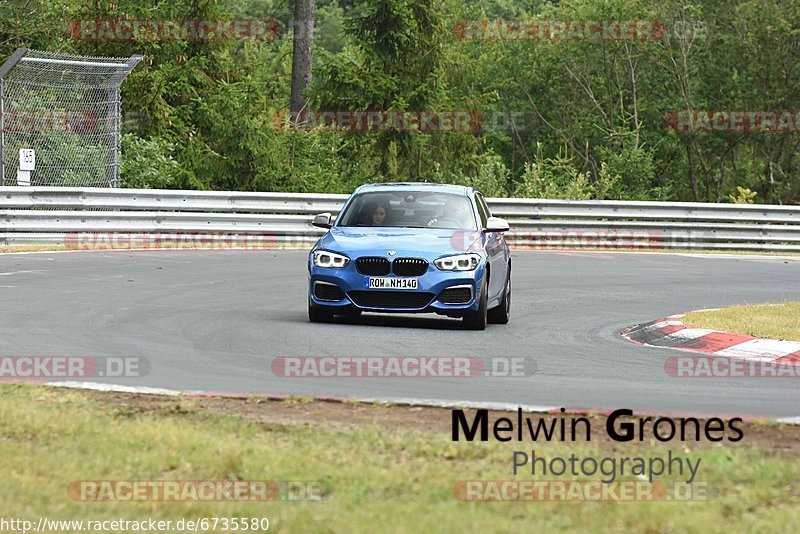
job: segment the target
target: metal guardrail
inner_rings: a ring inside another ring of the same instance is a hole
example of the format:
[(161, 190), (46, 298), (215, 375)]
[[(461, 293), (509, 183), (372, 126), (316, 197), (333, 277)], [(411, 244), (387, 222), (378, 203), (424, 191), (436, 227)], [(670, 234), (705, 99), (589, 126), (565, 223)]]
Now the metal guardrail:
[[(323, 212), (338, 212), (348, 195), (115, 189), (105, 188), (0, 187), (0, 244), (63, 244), (70, 248), (94, 248), (146, 246), (168, 242), (221, 242), (228, 245), (277, 246), (310, 245), (324, 232), (310, 224), (313, 215)], [(508, 218), (511, 228), (506, 238), (512, 246), (549, 249), (628, 248), (647, 250), (670, 249), (800, 252), (800, 206), (753, 205), (614, 201), (581, 201), (497, 198), (488, 200), (493, 215)]]

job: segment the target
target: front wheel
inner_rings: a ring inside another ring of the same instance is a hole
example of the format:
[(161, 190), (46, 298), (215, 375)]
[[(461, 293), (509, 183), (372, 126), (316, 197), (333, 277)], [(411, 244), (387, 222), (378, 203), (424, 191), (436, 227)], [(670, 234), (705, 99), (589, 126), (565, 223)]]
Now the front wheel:
[(503, 297), (499, 305), (495, 308), (488, 311), (488, 322), (494, 324), (508, 324), (510, 317), (511, 293), (511, 285), (510, 272), (509, 272), (504, 290)]
[(312, 306), (309, 299), (308, 306), (308, 316), (310, 322), (330, 322), (333, 318), (333, 314), (322, 309), (317, 307)]
[(485, 330), (487, 322), (488, 278), (485, 276), (481, 284), (481, 291), (479, 299), (479, 309), (475, 312), (469, 312), (463, 316), (463, 321), (466, 328), (472, 330)]

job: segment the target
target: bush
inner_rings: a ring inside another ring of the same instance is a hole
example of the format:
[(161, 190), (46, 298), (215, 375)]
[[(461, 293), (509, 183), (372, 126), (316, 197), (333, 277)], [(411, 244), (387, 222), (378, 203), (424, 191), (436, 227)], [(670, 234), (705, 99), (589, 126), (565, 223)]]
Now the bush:
[(750, 189), (739, 186), (736, 186), (737, 191), (737, 195), (729, 195), (729, 199), (731, 203), (738, 204), (753, 204), (758, 193), (750, 190)]
[(144, 139), (133, 134), (127, 133), (122, 135), (121, 180), (121, 186), (129, 188), (156, 189), (164, 189), (178, 187), (185, 183), (184, 174), (179, 163), (173, 157), (175, 145), (160, 138)]
[(515, 196), (531, 198), (549, 198), (579, 200), (593, 198), (595, 192), (587, 174), (579, 172), (570, 158), (566, 155), (566, 150), (560, 151), (556, 158), (547, 158), (543, 156), (541, 144), (537, 144), (537, 153), (532, 163), (526, 163), (521, 179), (515, 190)]

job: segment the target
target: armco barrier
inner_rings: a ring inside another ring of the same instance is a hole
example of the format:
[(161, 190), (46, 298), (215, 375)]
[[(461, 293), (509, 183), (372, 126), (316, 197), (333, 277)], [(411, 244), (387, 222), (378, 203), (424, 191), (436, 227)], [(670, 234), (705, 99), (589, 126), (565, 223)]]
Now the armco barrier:
[[(323, 194), (223, 192), (98, 188), (0, 187), (0, 244), (14, 245), (37, 244), (64, 244), (77, 234), (98, 233), (137, 237), (137, 241), (162, 238), (166, 235), (225, 236), (232, 242), (266, 238), (275, 245), (311, 245), (323, 231), (310, 225), (314, 214), (325, 212), (337, 213), (348, 196)], [(800, 206), (614, 201), (577, 201), (542, 199), (488, 199), (493, 214), (507, 219), (512, 227), (506, 238), (512, 246), (538, 248), (617, 248), (800, 252)]]

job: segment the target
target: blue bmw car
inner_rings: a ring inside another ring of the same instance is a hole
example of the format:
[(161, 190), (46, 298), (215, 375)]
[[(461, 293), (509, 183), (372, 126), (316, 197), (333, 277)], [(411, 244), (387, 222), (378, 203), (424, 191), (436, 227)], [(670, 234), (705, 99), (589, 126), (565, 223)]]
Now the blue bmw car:
[(434, 313), (462, 319), (468, 329), (484, 330), (487, 322), (504, 324), (509, 321), (511, 298), (511, 256), (503, 235), (510, 227), (505, 220), (492, 216), (481, 193), (470, 187), (424, 183), (364, 184), (352, 194), (334, 222), (330, 212), (317, 215), (313, 221), (314, 226), (329, 229), (314, 246), (309, 255), (308, 315), (311, 322), (327, 322), (335, 315), (358, 315), (364, 312)]

